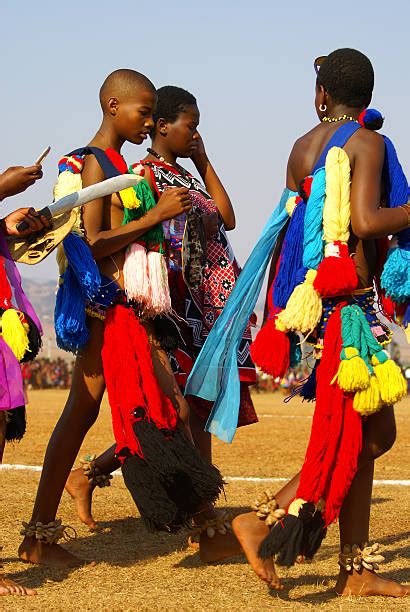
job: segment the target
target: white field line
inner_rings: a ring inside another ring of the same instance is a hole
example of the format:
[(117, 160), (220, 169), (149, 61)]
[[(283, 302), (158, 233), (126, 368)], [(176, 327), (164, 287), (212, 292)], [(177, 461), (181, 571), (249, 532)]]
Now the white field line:
[[(257, 483), (280, 482), (285, 482), (289, 480), (289, 478), (283, 477), (256, 477), (234, 476), (224, 476), (224, 480), (228, 482), (253, 482)], [(35, 465), (13, 464), (0, 464), (0, 471), (21, 471), (42, 472), (42, 466)], [(382, 480), (374, 480), (374, 485), (397, 486), (410, 486), (410, 480), (388, 480), (384, 479)], [(120, 470), (117, 470), (112, 474), (116, 476), (122, 475)]]

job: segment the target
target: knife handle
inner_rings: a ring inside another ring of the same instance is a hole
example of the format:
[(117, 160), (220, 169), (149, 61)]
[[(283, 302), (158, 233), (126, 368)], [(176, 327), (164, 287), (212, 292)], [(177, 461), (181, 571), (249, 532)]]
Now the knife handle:
[[(49, 208), (48, 207), (44, 207), (44, 208), (38, 211), (37, 210), (38, 214), (47, 218), (47, 220), (51, 220), (52, 216)], [(25, 221), (20, 221), (16, 226), (17, 231), (21, 232), (26, 230), (29, 228), (29, 224)]]

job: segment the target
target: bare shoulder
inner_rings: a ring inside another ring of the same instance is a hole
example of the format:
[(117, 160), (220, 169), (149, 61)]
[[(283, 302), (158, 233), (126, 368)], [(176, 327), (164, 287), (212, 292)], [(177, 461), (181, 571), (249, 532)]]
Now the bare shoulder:
[(82, 173), (82, 181), (84, 186), (90, 185), (105, 179), (105, 175), (100, 165), (94, 155), (91, 154), (86, 156)]
[(361, 160), (379, 165), (383, 163), (385, 152), (385, 145), (383, 137), (378, 133), (368, 129), (359, 129), (349, 140), (345, 147), (345, 149), (352, 163), (352, 168)]

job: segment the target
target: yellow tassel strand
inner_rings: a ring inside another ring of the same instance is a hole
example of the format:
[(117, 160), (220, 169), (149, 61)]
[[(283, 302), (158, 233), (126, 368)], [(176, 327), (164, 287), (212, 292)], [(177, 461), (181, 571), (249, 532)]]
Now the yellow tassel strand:
[(29, 342), (27, 332), (17, 311), (12, 308), (5, 310), (1, 318), (2, 332), (3, 339), (10, 348), (18, 361), (21, 361), (29, 347)]
[(323, 211), (323, 238), (326, 243), (337, 241), (346, 243), (349, 239), (350, 215), (350, 192), (351, 176), (350, 161), (345, 151), (338, 147), (332, 147), (327, 154), (325, 166), (326, 172), (326, 194)]
[(353, 409), (363, 416), (368, 416), (380, 410), (383, 404), (382, 402), (379, 383), (376, 376), (372, 375), (370, 378), (370, 384), (366, 389), (360, 390), (355, 393), (353, 403)]
[(382, 352), (388, 357), (384, 361), (375, 355), (372, 356), (371, 361), (374, 368), (374, 373), (379, 383), (382, 401), (386, 404), (390, 405), (396, 403), (407, 394), (407, 384), (398, 365), (391, 359), (385, 351)]
[(363, 359), (361, 358), (357, 349), (353, 347), (347, 347), (342, 350), (342, 358), (336, 375), (332, 381), (332, 385), (337, 380), (339, 387), (347, 392), (353, 392), (365, 389), (370, 385), (370, 376), (369, 371)]
[(296, 206), (296, 196), (291, 196), (287, 201), (285, 207), (286, 210), (289, 216), (290, 217), (291, 217), (293, 213)]
[(141, 202), (137, 196), (135, 191), (133, 187), (129, 187), (120, 191), (119, 194), (124, 208), (131, 209), (135, 209), (140, 207)]
[[(55, 201), (65, 196), (78, 191), (82, 189), (82, 178), (81, 173), (74, 173), (68, 170), (65, 170), (59, 174), (57, 181), (53, 189), (53, 195)], [(60, 276), (65, 272), (67, 265), (67, 261), (62, 243), (61, 242), (56, 251), (56, 258)], [(76, 219), (72, 229), (82, 233), (81, 223), (82, 225), (81, 212), (77, 209)], [(83, 166), (70, 156), (69, 160), (81, 170)]]
[(299, 331), (304, 334), (311, 332), (316, 327), (320, 320), (322, 313), (322, 301), (320, 296), (313, 286), (313, 283), (316, 277), (317, 271), (312, 269), (307, 272), (305, 280), (303, 283), (295, 287), (288, 301), (285, 309), (278, 315), (276, 327), (282, 331), (294, 330)]

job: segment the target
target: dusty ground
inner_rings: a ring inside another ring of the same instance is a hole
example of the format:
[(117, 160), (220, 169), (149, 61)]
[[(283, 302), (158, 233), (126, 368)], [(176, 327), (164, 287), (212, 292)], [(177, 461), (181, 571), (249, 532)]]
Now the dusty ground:
[[(342, 600), (333, 594), (332, 588), (337, 571), (337, 527), (332, 528), (314, 563), (302, 565), (282, 572), (287, 589), (281, 594), (272, 593), (256, 578), (243, 558), (212, 566), (203, 566), (196, 554), (185, 547), (186, 535), (147, 534), (121, 478), (116, 476), (110, 489), (97, 490), (95, 498), (95, 515), (104, 523), (105, 533), (92, 534), (76, 519), (69, 496), (64, 495), (59, 515), (77, 529), (78, 539), (66, 546), (80, 556), (98, 562), (96, 567), (68, 572), (23, 565), (16, 558), (21, 520), (29, 518), (39, 476), (35, 471), (0, 471), (2, 508), (0, 524), (0, 541), (3, 546), (3, 559), (10, 576), (39, 591), (37, 598), (4, 597), (0, 601), (0, 610), (110, 610), (116, 612), (128, 610), (263, 610), (271, 609), (296, 610), (317, 606), (331, 610), (362, 610), (410, 609), (410, 602), (381, 599)], [(284, 405), (279, 394), (254, 396), (261, 423), (239, 430), (231, 447), (215, 441), (215, 462), (227, 477), (291, 477), (301, 464), (309, 431), (311, 408), (296, 401)], [(374, 489), (372, 524), (372, 539), (384, 544), (388, 562), (383, 565), (382, 573), (391, 578), (405, 582), (410, 580), (410, 530), (409, 526), (410, 486), (377, 485)], [(66, 392), (39, 391), (30, 393), (28, 433), (22, 443), (6, 448), (4, 464), (40, 465), (49, 435), (64, 402)], [(379, 480), (410, 480), (410, 418), (410, 399), (397, 407), (398, 439), (394, 449), (378, 462), (375, 478)], [(81, 454), (101, 451), (112, 442), (109, 410), (105, 401), (100, 418), (85, 441)], [(227, 500), (220, 503), (238, 510), (245, 508), (265, 484), (232, 480), (227, 487)]]

